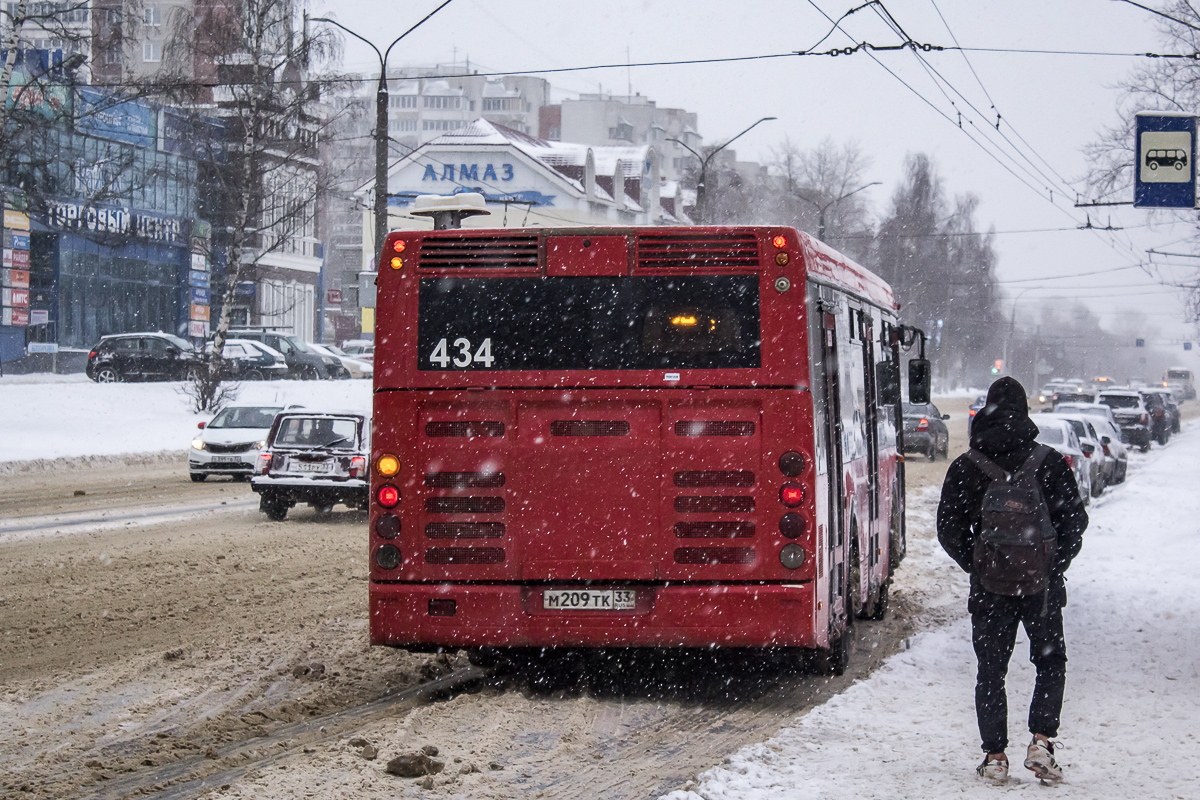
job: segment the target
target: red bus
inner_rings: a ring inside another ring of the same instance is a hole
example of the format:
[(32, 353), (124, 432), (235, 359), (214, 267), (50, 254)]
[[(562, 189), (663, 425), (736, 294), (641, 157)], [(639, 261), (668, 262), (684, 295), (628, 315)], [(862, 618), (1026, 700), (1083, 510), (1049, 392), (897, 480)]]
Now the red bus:
[(881, 279), (811, 237), (788, 227), (746, 227), (443, 230), (389, 234), (377, 277), (369, 592), (371, 643), (410, 648), (776, 647), (824, 650), (835, 670), (844, 668), (853, 617), (883, 615), (890, 576), (905, 551), (899, 379), (901, 330), (891, 289)]

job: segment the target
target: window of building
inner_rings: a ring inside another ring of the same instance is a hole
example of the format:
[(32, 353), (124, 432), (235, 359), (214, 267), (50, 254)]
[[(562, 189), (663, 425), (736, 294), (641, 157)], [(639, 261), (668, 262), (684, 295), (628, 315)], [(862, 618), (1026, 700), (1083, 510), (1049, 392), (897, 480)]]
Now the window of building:
[(161, 61), (162, 51), (160, 42), (146, 41), (143, 44), (143, 61), (147, 63), (156, 63)]
[(422, 120), (422, 130), (427, 131), (452, 131), (465, 126), (464, 122), (460, 120)]
[(627, 123), (622, 122), (613, 127), (609, 127), (609, 139), (633, 142), (633, 126)]
[(417, 129), (417, 119), (401, 119), (399, 120), (389, 120), (389, 130), (393, 132), (415, 132)]
[(393, 108), (408, 109), (412, 109), (417, 107), (416, 96), (412, 95), (402, 95), (398, 96), (391, 96), (389, 99), (389, 107)]
[(461, 106), (461, 98), (456, 96), (427, 96), (423, 98), (424, 100), (424, 108), (431, 109), (459, 109)]
[(561, 128), (556, 126), (548, 128), (548, 134), (547, 138), (552, 141), (559, 141), (561, 138)]
[(161, 9), (157, 6), (146, 6), (144, 9), (144, 23), (148, 26), (161, 26)]

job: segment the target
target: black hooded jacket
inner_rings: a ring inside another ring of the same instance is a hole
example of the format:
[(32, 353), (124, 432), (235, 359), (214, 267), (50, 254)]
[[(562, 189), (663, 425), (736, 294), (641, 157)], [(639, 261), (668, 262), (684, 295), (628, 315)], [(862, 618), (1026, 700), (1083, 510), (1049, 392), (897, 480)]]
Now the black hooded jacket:
[[(978, 412), (972, 424), (970, 444), (1008, 472), (1015, 472), (1034, 449), (1038, 428), (1029, 417), (1025, 392), (1019, 381), (1006, 377), (996, 381), (989, 390), (985, 407)], [(980, 524), (982, 500), (991, 480), (963, 454), (950, 465), (943, 485), (937, 517), (938, 540), (944, 549), (965, 572), (973, 573), (973, 548)], [(1058, 557), (1052, 574), (1051, 591), (1053, 597), (1065, 604), (1065, 572), (1082, 547), (1082, 536), (1089, 522), (1072, 469), (1056, 450), (1046, 457), (1037, 474), (1058, 538)], [(983, 591), (977, 577), (972, 573), (972, 596)]]

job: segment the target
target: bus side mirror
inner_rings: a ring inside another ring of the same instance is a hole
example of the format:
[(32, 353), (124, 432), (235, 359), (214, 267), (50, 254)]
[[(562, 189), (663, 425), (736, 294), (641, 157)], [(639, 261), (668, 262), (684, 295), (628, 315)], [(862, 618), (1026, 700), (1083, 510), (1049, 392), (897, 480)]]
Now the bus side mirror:
[(898, 361), (880, 361), (876, 365), (878, 394), (880, 406), (893, 406), (901, 400), (901, 377)]
[(908, 376), (909, 402), (915, 405), (926, 404), (930, 402), (931, 384), (931, 365), (927, 359), (911, 359), (908, 364)]

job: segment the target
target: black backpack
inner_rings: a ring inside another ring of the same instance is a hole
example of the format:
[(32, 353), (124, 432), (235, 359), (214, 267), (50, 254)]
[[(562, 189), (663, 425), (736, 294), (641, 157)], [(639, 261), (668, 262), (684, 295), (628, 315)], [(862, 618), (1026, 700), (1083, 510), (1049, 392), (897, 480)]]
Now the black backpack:
[(1015, 473), (1009, 473), (976, 449), (970, 449), (966, 455), (991, 481), (985, 492), (982, 504), (980, 529), (974, 545), (973, 564), (985, 591), (1008, 596), (1032, 596), (1047, 590), (1057, 551), (1057, 536), (1037, 476), (1037, 472), (1052, 448), (1039, 443)]

